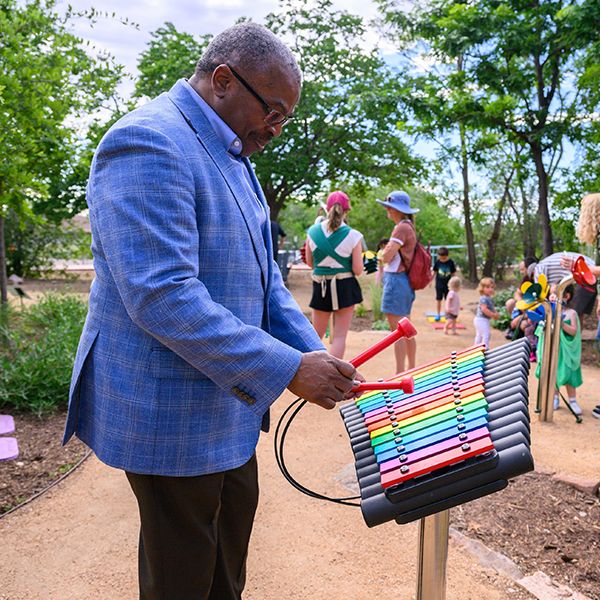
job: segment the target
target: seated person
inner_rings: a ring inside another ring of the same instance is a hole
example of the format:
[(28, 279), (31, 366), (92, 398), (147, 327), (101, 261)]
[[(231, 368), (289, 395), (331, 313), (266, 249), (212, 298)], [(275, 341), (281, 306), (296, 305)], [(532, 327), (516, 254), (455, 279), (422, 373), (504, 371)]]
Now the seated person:
[(515, 340), (525, 336), (528, 340), (531, 346), (530, 359), (531, 363), (536, 361), (536, 354), (538, 339), (535, 333), (537, 324), (528, 317), (526, 312), (515, 308), (511, 314), (510, 333), (510, 337), (508, 332), (506, 336), (508, 339)]
[(508, 314), (512, 314), (517, 302), (522, 299), (522, 295), (520, 289), (523, 283), (528, 282), (533, 282), (533, 271), (538, 262), (537, 257), (526, 257), (517, 265), (522, 278), (518, 286), (513, 295), (513, 297), (506, 301), (505, 306)]

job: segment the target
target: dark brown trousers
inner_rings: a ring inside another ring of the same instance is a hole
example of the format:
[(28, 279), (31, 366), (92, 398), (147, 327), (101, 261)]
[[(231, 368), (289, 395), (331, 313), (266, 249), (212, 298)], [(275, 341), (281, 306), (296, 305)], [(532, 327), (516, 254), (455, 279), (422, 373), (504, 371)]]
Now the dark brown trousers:
[(138, 501), (141, 522), (139, 545), (139, 583), (141, 600), (240, 600), (245, 583), (247, 550), (258, 500), (257, 460), (255, 455), (245, 465), (227, 472), (193, 477), (171, 477), (125, 473)]

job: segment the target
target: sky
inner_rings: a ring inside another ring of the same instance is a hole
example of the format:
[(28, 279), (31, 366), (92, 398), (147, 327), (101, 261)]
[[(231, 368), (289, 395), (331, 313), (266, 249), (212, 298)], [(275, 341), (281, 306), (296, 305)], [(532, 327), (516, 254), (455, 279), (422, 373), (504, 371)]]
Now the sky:
[[(244, 16), (261, 23), (267, 14), (278, 10), (278, 0), (172, 0), (168, 3), (164, 0), (129, 0), (125, 3), (120, 0), (71, 0), (67, 1), (61, 0), (58, 5), (58, 9), (65, 9), (68, 3), (76, 10), (85, 10), (93, 7), (100, 11), (109, 15), (113, 13), (119, 18), (126, 19), (139, 25), (139, 29), (119, 23), (115, 18), (100, 17), (92, 29), (83, 18), (75, 22), (75, 32), (83, 38), (92, 41), (96, 47), (110, 51), (117, 61), (125, 66), (129, 73), (135, 74), (138, 57), (151, 39), (150, 34), (168, 21), (172, 22), (178, 31), (184, 32), (197, 36), (209, 33), (215, 34), (234, 24), (238, 18)], [(371, 0), (332, 0), (336, 10), (344, 10), (361, 16), (366, 20), (372, 20), (377, 14), (375, 3)], [(379, 39), (377, 34), (373, 29), (365, 39), (365, 45), (372, 47)], [(132, 88), (132, 83), (125, 85)]]

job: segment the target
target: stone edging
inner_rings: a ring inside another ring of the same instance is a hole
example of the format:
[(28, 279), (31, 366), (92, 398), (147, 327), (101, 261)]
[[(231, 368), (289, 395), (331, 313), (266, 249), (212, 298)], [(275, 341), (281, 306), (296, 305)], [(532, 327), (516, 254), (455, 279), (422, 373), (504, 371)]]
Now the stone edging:
[(491, 568), (521, 587), (527, 591), (539, 600), (591, 600), (589, 597), (551, 580), (549, 576), (539, 570), (532, 575), (524, 576), (518, 566), (507, 556), (490, 549), (481, 542), (465, 535), (456, 529), (450, 527), (450, 534), (451, 538), (475, 557), (482, 566)]

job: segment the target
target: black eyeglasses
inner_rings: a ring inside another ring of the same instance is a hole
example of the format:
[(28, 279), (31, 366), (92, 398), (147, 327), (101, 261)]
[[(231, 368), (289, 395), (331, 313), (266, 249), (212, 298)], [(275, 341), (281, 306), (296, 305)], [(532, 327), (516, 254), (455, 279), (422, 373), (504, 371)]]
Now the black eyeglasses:
[(292, 115), (287, 115), (279, 111), (272, 109), (268, 104), (230, 65), (226, 63), (226, 65), (234, 76), (246, 89), (249, 92), (257, 99), (262, 106), (266, 114), (264, 119), (265, 123), (271, 126), (284, 125), (291, 119), (295, 117)]

